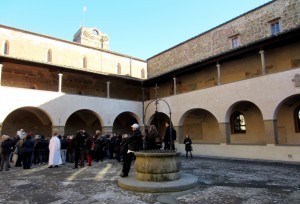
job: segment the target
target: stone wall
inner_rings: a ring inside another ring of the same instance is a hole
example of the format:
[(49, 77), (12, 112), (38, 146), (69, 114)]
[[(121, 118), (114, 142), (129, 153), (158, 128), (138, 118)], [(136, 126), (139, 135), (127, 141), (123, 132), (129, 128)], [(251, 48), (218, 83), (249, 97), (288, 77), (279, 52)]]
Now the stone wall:
[(165, 51), (149, 59), (148, 60), (148, 79), (162, 74), (169, 71), (178, 69), (188, 65), (231, 50), (231, 37), (235, 36), (239, 36), (240, 42), (240, 46), (246, 46), (251, 43), (271, 36), (270, 26), (270, 22), (274, 20), (278, 20), (280, 25), (280, 32), (284, 32), (300, 26), (300, 0), (275, 0), (263, 6), (242, 15), (195, 37), (188, 40)]
[[(104, 97), (108, 97), (107, 88), (107, 82), (110, 81), (110, 90), (109, 97), (113, 98), (129, 100), (142, 101), (143, 97), (141, 86), (141, 82), (137, 80), (131, 80), (115, 77), (111, 77), (104, 75), (91, 74), (87, 72), (81, 72), (77, 73), (66, 70), (62, 72), (62, 85), (61, 90), (63, 93), (89, 96)], [(42, 67), (25, 65), (21, 65), (17, 63), (8, 63), (4, 62), (2, 70), (1, 84), (2, 86), (22, 88), (40, 90), (51, 91), (58, 92), (59, 76), (60, 71), (58, 69), (54, 69)]]
[[(143, 78), (141, 73), (144, 72), (144, 77), (147, 78), (147, 65), (146, 61), (126, 55), (98, 48), (86, 46), (81, 44), (67, 41), (26, 31), (8, 27), (6, 26), (0, 25), (0, 55), (6, 55), (10, 57), (37, 62), (47, 63), (59, 66), (63, 66), (72, 69), (78, 69), (90, 72), (106, 73), (130, 76), (137, 78)], [(4, 51), (4, 46), (7, 42), (9, 49), (9, 53), (5, 54)], [(51, 54), (51, 61), (48, 60), (48, 54), (49, 50)], [(86, 67), (84, 67), (83, 59), (86, 59)]]
[[(259, 49), (245, 53), (241, 56), (221, 63), (221, 85), (243, 80), (254, 78), (262, 75), (261, 64), (261, 57), (259, 53)], [(275, 47), (269, 48), (264, 48), (266, 68), (266, 74), (272, 74), (296, 68), (300, 66), (300, 40), (295, 40), (289, 43)], [(176, 75), (176, 94), (181, 94), (202, 89), (218, 86), (218, 77), (216, 64), (212, 63), (201, 67), (190, 74), (182, 75)], [(165, 97), (170, 96), (174, 94), (174, 84), (173, 77), (171, 76), (158, 83), (159, 89), (159, 97)], [(150, 98), (155, 99), (155, 90), (153, 87), (149, 89), (150, 93)]]

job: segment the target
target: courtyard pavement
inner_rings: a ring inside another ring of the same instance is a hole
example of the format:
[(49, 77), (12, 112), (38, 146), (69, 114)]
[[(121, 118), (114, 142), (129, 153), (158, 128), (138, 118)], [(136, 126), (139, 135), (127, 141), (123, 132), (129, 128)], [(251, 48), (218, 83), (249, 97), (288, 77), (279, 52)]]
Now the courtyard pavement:
[[(123, 165), (115, 160), (108, 160), (98, 163), (94, 162), (91, 167), (86, 167), (72, 170), (73, 164), (69, 163), (58, 167), (49, 169), (47, 165), (34, 165), (30, 170), (24, 170), (11, 164), (11, 170), (0, 172), (0, 203), (11, 204), (43, 204), (47, 203), (56, 204), (86, 203), (137, 204), (161, 204), (165, 203), (184, 204), (198, 203), (211, 204), (234, 204), (238, 203), (249, 204), (267, 204), (271, 203), (296, 204), (300, 204), (300, 165), (294, 164), (270, 163), (249, 161), (227, 160), (204, 158), (197, 157), (191, 160), (181, 157), (182, 172), (197, 176), (199, 180), (198, 185), (194, 188), (182, 192), (160, 193), (143, 193), (127, 191), (118, 187), (117, 182)], [(131, 173), (134, 171), (132, 163)]]

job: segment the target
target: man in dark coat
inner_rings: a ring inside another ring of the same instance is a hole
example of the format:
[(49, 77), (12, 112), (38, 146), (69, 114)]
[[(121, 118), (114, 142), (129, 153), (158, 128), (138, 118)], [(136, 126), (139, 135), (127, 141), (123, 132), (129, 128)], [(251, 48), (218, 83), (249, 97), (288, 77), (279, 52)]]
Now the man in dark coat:
[(139, 151), (141, 149), (142, 139), (142, 135), (140, 130), (139, 129), (139, 125), (136, 123), (134, 123), (131, 127), (133, 131), (132, 135), (131, 135), (125, 139), (128, 145), (128, 148), (127, 155), (124, 161), (123, 166), (122, 172), (120, 176), (123, 177), (128, 177), (128, 174), (130, 170), (131, 164), (131, 162), (134, 156), (134, 152), (137, 151)]
[(3, 167), (5, 166), (5, 171), (8, 171), (9, 169), (9, 159), (11, 152), (11, 150), (13, 142), (10, 138), (9, 136), (5, 135), (2, 136), (1, 151), (1, 160), (0, 171), (3, 171)]
[(94, 154), (96, 162), (99, 162), (99, 160), (103, 161), (105, 153), (104, 152), (104, 137), (101, 136), (101, 131), (99, 130), (96, 131), (96, 137), (95, 135), (96, 140), (94, 142)]
[(44, 164), (48, 162), (48, 157), (47, 150), (49, 145), (47, 141), (46, 140), (44, 135), (41, 135), (41, 137), (37, 143), (36, 146), (38, 153), (38, 160), (39, 164), (43, 164), (44, 162)]
[(86, 159), (82, 156), (84, 156), (84, 142), (87, 137), (84, 130), (81, 130), (75, 135), (74, 140), (75, 157), (74, 161), (75, 163), (74, 169), (78, 168), (78, 163), (80, 158), (81, 160), (80, 165), (83, 166), (83, 160)]
[[(164, 141), (165, 147), (164, 145), (164, 150), (175, 150), (175, 147), (174, 142), (176, 139), (176, 132), (172, 125), (173, 124), (168, 121), (166, 123), (166, 128), (165, 132)], [(172, 141), (171, 139), (172, 137)]]
[(32, 132), (28, 132), (30, 133), (27, 133), (26, 139), (24, 141), (22, 146), (23, 148), (23, 169), (30, 169), (31, 163), (31, 158), (34, 148), (34, 141), (32, 139)]

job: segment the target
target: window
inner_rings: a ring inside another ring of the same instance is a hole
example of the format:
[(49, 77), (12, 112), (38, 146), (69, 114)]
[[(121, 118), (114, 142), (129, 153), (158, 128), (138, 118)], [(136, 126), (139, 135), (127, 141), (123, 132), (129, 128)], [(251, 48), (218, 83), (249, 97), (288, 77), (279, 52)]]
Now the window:
[(272, 35), (276, 35), (276, 34), (280, 33), (280, 28), (279, 19), (275, 20), (270, 22), (271, 33)]
[(299, 106), (295, 109), (294, 114), (295, 128), (295, 132), (298, 133), (300, 133), (300, 106)]
[(47, 53), (47, 62), (50, 62), (48, 63), (52, 62), (52, 51), (50, 48)]
[(117, 65), (117, 74), (121, 74), (121, 64), (119, 62)]
[(86, 56), (84, 56), (83, 61), (83, 68), (87, 68), (87, 60)]
[(240, 41), (239, 36), (234, 36), (236, 37), (232, 37), (231, 40), (232, 44), (232, 48), (236, 48), (240, 46)]
[(233, 134), (236, 133), (246, 133), (246, 126), (245, 119), (243, 114), (239, 112), (234, 112), (236, 113), (232, 114), (231, 121), (232, 132)]
[(95, 35), (99, 35), (99, 34), (98, 30), (94, 29), (93, 28), (92, 33)]
[(9, 54), (9, 42), (7, 41), (5, 41), (4, 46), (3, 53), (7, 55)]
[(144, 80), (145, 76), (145, 70), (143, 68), (141, 71), (141, 78), (143, 78)]

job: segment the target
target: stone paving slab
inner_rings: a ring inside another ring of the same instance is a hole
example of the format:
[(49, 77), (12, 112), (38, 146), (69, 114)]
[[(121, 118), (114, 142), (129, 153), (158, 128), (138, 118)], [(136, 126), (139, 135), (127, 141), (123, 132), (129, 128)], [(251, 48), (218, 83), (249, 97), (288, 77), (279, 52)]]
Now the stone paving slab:
[(216, 204), (231, 203), (229, 204), (243, 203), (248, 204), (279, 203), (300, 204), (300, 165), (292, 165), (276, 163), (267, 163), (259, 162), (195, 158), (192, 160), (181, 157), (182, 172), (190, 174), (198, 177), (198, 185), (194, 188), (184, 191), (168, 193), (144, 193), (128, 191), (118, 187), (117, 183), (122, 168), (122, 164), (114, 160), (109, 160), (98, 163), (93, 163), (91, 167), (86, 167), (72, 170), (73, 164), (69, 164), (63, 165), (58, 168), (49, 169), (46, 165), (35, 165), (29, 170), (23, 170), (22, 168), (12, 166), (9, 172), (4, 171), (0, 172), (0, 203), (17, 204), (43, 204), (47, 203), (56, 204), (86, 203), (139, 204), (154, 204), (167, 203), (182, 204), (199, 203)]

